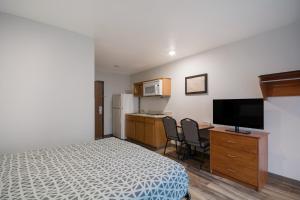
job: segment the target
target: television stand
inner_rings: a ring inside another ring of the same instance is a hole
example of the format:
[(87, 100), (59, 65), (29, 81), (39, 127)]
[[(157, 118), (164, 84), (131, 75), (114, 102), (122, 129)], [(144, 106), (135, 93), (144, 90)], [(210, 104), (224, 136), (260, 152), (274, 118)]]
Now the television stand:
[(250, 131), (240, 130), (238, 126), (234, 126), (236, 127), (233, 129), (226, 129), (226, 131), (238, 133), (245, 134), (250, 134), (251, 132)]
[(210, 129), (210, 169), (211, 173), (245, 184), (250, 187), (259, 190), (264, 186), (267, 180), (268, 172), (268, 133), (251, 130), (251, 134), (243, 135), (245, 134), (237, 134), (233, 132), (226, 131), (224, 127), (218, 127), (216, 128)]

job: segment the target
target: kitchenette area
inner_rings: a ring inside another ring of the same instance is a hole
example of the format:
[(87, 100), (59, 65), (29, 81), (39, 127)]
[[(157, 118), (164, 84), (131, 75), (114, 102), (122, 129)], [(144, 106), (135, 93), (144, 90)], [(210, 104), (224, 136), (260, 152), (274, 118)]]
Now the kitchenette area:
[[(166, 138), (163, 125), (162, 118), (168, 115), (171, 115), (171, 113), (165, 113), (154, 111), (149, 111), (145, 113), (141, 112), (140, 106), (139, 108), (139, 112), (131, 114), (130, 113), (126, 114), (126, 135), (129, 140), (132, 140), (154, 148), (160, 148), (164, 146), (166, 141)], [(156, 96), (159, 97), (169, 97), (171, 94), (171, 78), (159, 78), (157, 79), (151, 80), (135, 83), (134, 82), (133, 89), (134, 96), (140, 98), (144, 98)]]
[(164, 146), (166, 141), (166, 138), (163, 125), (162, 118), (166, 115), (160, 114), (161, 115), (143, 114), (136, 113), (132, 114), (126, 114), (126, 133), (127, 139), (135, 141), (154, 148), (160, 148)]
[(166, 138), (162, 118), (166, 116), (169, 116), (173, 113), (164, 113), (160, 111), (148, 111), (146, 112), (140, 108), (140, 102), (141, 98), (154, 97), (170, 97), (171, 93), (171, 78), (159, 78), (157, 79), (144, 81), (133, 84), (133, 94), (127, 94), (115, 95), (113, 98), (113, 130), (114, 136), (118, 137), (122, 139), (126, 139), (135, 142), (157, 149), (163, 147), (166, 142)]

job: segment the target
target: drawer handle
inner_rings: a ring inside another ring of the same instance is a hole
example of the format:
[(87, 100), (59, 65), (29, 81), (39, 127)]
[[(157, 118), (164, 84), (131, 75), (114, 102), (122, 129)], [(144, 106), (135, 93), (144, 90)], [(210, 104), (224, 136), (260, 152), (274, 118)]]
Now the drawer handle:
[(233, 158), (237, 158), (238, 156), (230, 154), (227, 154), (228, 157)]
[(231, 140), (227, 140), (227, 143), (234, 144), (235, 144), (237, 143)]
[(237, 171), (231, 169), (227, 169), (227, 171), (234, 173)]

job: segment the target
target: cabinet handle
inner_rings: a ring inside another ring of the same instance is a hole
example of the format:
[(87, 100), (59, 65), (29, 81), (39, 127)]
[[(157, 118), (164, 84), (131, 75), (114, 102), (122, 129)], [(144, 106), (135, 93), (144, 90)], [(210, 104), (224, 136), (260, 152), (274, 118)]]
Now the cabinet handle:
[(227, 154), (228, 157), (233, 158), (237, 158), (238, 156), (230, 154)]
[(227, 171), (234, 173), (236, 172), (236, 171), (228, 168)]
[(227, 140), (227, 143), (234, 144), (235, 144), (237, 143), (231, 140)]

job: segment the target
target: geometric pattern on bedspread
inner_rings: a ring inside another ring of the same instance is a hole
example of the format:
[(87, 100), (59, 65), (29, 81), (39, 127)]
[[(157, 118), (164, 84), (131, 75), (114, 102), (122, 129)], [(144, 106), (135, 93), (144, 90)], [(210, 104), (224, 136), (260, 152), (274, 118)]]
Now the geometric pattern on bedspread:
[(20, 153), (0, 154), (0, 174), (1, 178), (0, 187), (0, 199), (109, 199), (134, 199), (138, 200), (155, 199), (170, 200), (180, 199), (186, 194), (188, 187), (188, 176), (183, 166), (174, 161), (142, 147), (131, 143), (114, 138), (108, 138), (84, 144), (42, 149)]

